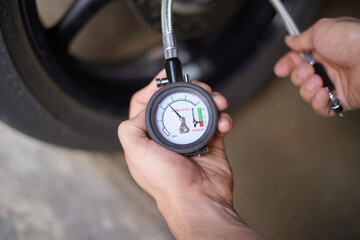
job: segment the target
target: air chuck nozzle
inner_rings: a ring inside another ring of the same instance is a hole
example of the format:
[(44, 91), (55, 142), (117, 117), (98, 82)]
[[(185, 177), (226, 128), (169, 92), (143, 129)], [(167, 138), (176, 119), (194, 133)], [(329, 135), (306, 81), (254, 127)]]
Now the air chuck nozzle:
[(333, 98), (332, 100), (331, 98), (329, 105), (331, 109), (341, 117), (343, 117), (343, 108), (339, 100), (340, 99)]

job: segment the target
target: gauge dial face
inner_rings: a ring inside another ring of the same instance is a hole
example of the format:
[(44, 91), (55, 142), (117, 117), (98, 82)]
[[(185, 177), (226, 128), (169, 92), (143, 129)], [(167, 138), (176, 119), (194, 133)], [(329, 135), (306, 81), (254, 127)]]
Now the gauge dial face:
[(173, 144), (184, 145), (193, 143), (201, 138), (207, 130), (209, 118), (209, 111), (204, 103), (200, 98), (193, 94), (188, 92), (178, 92), (166, 97), (159, 102), (156, 114), (156, 126), (162, 137)]
[(192, 83), (180, 82), (176, 82), (167, 85), (156, 91), (149, 101), (146, 111), (146, 123), (148, 132), (151, 139), (171, 151), (189, 156), (202, 153), (206, 153), (207, 145), (215, 133), (217, 128), (218, 116), (217, 108), (213, 99), (204, 89)]

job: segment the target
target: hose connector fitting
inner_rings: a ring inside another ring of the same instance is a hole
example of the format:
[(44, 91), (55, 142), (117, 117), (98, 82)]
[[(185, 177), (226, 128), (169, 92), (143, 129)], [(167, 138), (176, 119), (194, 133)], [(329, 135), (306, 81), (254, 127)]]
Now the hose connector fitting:
[(164, 53), (165, 59), (176, 58), (178, 57), (178, 52), (177, 52), (175, 36), (174, 34), (165, 34), (167, 35), (163, 35), (162, 40), (163, 38)]

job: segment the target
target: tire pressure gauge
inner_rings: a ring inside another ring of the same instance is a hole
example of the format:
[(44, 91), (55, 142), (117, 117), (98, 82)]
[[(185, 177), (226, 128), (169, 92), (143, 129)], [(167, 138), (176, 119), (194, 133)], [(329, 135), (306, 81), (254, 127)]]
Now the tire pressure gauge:
[(149, 134), (152, 139), (164, 147), (172, 151), (188, 156), (208, 153), (207, 143), (211, 140), (217, 128), (218, 114), (216, 106), (211, 96), (202, 88), (194, 84), (187, 82), (176, 82), (164, 86), (153, 95), (148, 104), (146, 111), (146, 123)]
[(183, 76), (181, 63), (178, 57), (175, 38), (172, 28), (172, 0), (162, 0), (162, 26), (165, 63), (165, 67), (167, 78), (163, 79), (157, 79), (157, 85), (162, 88), (157, 91), (151, 98), (147, 106), (146, 113), (146, 122), (148, 133), (152, 139), (164, 147), (174, 152), (188, 156), (205, 154), (209, 152), (207, 145), (213, 136), (217, 128), (218, 114), (216, 106), (212, 97), (202, 88), (194, 84), (190, 83), (187, 75)]

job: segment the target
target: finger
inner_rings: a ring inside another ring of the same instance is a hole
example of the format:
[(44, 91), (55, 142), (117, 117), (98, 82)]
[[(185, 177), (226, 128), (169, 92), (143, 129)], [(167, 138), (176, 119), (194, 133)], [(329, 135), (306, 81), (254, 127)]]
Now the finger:
[(211, 94), (213, 98), (219, 112), (223, 111), (227, 109), (228, 105), (227, 99), (221, 94), (217, 92), (214, 92)]
[(309, 64), (305, 62), (304, 62), (299, 65), (299, 66), (295, 68), (291, 74), (291, 80), (294, 85), (299, 87), (300, 86), (304, 84), (307, 80), (313, 76), (314, 76), (315, 72), (314, 68)]
[(306, 80), (304, 84), (300, 87), (300, 94), (304, 101), (308, 103), (311, 103), (317, 92), (323, 85), (322, 79), (317, 75), (313, 75), (310, 79)]
[(194, 84), (199, 86), (206, 90), (209, 94), (211, 94), (217, 107), (218, 111), (223, 111), (227, 109), (228, 105), (227, 99), (221, 94), (218, 92), (213, 92), (211, 88), (211, 87), (204, 83), (200, 82), (196, 80), (194, 80), (190, 81)]
[(209, 94), (212, 94), (212, 90), (210, 86), (202, 82), (195, 80), (191, 80), (191, 84), (192, 83), (201, 87), (206, 90)]
[(291, 73), (296, 67), (297, 66), (303, 62), (303, 60), (299, 54), (295, 52), (292, 51), (287, 54), (278, 61), (275, 66), (274, 69), (275, 74), (279, 77), (286, 77), (290, 75)]
[(149, 139), (146, 133), (145, 113), (145, 109), (143, 109), (138, 115), (129, 120), (125, 121), (123, 121), (120, 125), (118, 129), (118, 135), (121, 143), (124, 149), (133, 150), (138, 146), (138, 144), (134, 144), (132, 143), (137, 142), (143, 144), (150, 140)]
[(322, 116), (326, 117), (333, 116), (336, 114), (330, 109), (329, 104), (329, 95), (326, 89), (325, 88), (321, 88), (316, 92), (315, 96), (312, 101), (312, 106), (315, 112), (321, 116)]
[(217, 131), (212, 139), (209, 143), (209, 147), (218, 148), (216, 149), (224, 150), (225, 147), (224, 142), (224, 138), (228, 132), (232, 129), (233, 125), (233, 123), (232, 119), (229, 115), (225, 113), (221, 113), (219, 116), (218, 127)]
[(224, 140), (225, 134), (223, 133), (221, 133), (217, 131), (214, 136), (208, 144), (209, 148), (214, 148), (220, 150), (225, 150), (225, 145)]
[(130, 119), (136, 116), (141, 111), (145, 108), (152, 95), (158, 90), (156, 83), (156, 79), (159, 78), (165, 78), (166, 74), (165, 70), (162, 70), (148, 85), (134, 94), (131, 100), (130, 104), (129, 117)]
[(285, 42), (289, 48), (290, 47), (293, 50), (299, 52), (303, 52), (310, 51), (314, 49), (313, 35), (314, 27), (315, 29), (314, 25), (307, 30), (302, 33), (298, 36), (286, 36), (285, 41)]
[(230, 115), (226, 113), (222, 113), (219, 115), (218, 126), (218, 131), (221, 133), (225, 134), (230, 131), (233, 127), (233, 121)]

